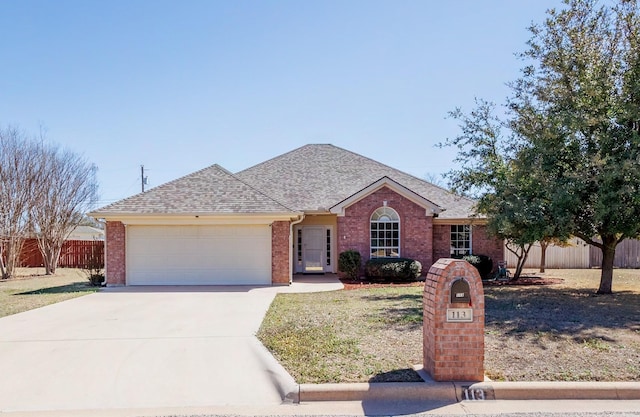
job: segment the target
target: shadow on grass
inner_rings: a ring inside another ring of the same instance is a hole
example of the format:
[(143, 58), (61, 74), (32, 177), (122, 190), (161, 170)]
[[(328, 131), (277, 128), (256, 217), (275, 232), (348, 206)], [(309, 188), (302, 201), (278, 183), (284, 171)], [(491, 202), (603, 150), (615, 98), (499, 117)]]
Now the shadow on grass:
[[(531, 334), (544, 333), (548, 336), (583, 338), (600, 329), (640, 331), (640, 294), (628, 291), (623, 291), (608, 295), (599, 295), (588, 289), (561, 288), (549, 286), (529, 286), (525, 287), (485, 287), (485, 322), (487, 327), (495, 326), (501, 328), (504, 333), (516, 337)], [(422, 293), (396, 293), (390, 294), (378, 293), (363, 297), (364, 301), (376, 302), (376, 314), (382, 316), (385, 323), (418, 327), (422, 325)]]
[(379, 315), (386, 324), (409, 326), (410, 329), (421, 327), (423, 322), (422, 294), (408, 294), (389, 294), (387, 295), (379, 294), (362, 297), (363, 300), (369, 302), (376, 302), (377, 309), (375, 314)]
[(88, 283), (78, 282), (77, 283), (67, 284), (67, 285), (45, 288), (13, 294), (16, 295), (32, 295), (55, 294), (71, 293), (86, 292), (96, 292), (99, 288), (92, 286)]
[(373, 376), (368, 381), (372, 383), (389, 382), (423, 382), (422, 378), (418, 374), (416, 371), (410, 368), (406, 368), (379, 373)]
[(611, 329), (640, 330), (640, 294), (626, 291), (608, 295), (596, 295), (592, 290), (544, 287), (528, 287), (517, 291), (507, 291), (495, 288), (485, 288), (485, 322), (487, 326), (503, 327), (505, 334), (516, 336), (531, 333), (549, 332), (553, 335), (574, 337), (580, 333), (585, 333), (602, 328)]

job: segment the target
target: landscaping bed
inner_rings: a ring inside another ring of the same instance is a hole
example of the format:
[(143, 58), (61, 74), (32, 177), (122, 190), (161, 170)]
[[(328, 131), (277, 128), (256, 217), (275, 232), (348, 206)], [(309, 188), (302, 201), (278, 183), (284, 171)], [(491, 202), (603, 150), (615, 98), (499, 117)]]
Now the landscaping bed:
[[(640, 381), (640, 270), (614, 270), (614, 295), (596, 295), (600, 270), (550, 270), (518, 285), (486, 285), (485, 372), (491, 379), (513, 381)], [(352, 283), (354, 290), (307, 294), (281, 294), (276, 297), (258, 334), (260, 339), (299, 383), (410, 381), (420, 380), (411, 367), (422, 362), (422, 283), (397, 285)]]

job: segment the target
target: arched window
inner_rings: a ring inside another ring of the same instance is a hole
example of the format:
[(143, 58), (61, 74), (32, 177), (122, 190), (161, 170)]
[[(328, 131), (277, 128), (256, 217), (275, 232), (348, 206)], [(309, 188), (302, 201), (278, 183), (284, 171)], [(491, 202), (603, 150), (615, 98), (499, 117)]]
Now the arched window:
[(370, 222), (370, 252), (371, 258), (384, 257), (400, 257), (400, 227), (398, 213), (394, 210), (386, 206), (378, 209), (372, 214)]

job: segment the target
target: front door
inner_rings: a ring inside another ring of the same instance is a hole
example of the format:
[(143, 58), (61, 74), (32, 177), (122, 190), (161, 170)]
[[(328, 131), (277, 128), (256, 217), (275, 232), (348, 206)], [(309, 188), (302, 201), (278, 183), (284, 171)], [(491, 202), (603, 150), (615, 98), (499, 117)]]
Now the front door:
[(303, 273), (324, 273), (325, 247), (326, 232), (324, 227), (303, 227), (302, 237), (303, 261)]

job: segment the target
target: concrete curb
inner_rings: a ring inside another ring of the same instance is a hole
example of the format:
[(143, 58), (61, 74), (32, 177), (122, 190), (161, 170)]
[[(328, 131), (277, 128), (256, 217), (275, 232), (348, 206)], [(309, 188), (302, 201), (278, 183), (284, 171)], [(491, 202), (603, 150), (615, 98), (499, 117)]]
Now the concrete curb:
[(456, 386), (451, 382), (437, 383), (409, 382), (401, 383), (364, 383), (342, 384), (299, 384), (299, 402), (326, 401), (359, 401), (382, 400), (439, 400), (456, 402)]
[(351, 401), (400, 400), (409, 401), (436, 400), (446, 402), (458, 402), (466, 400), (623, 400), (640, 400), (640, 382), (479, 382), (427, 382), (401, 383), (364, 383), (342, 384), (300, 384), (289, 393), (289, 397), (296, 398), (297, 402), (338, 401)]
[(461, 399), (474, 399), (467, 396), (475, 396), (475, 390), (479, 395), (483, 391), (486, 399), (505, 400), (572, 400), (576, 399), (593, 400), (640, 400), (640, 382), (553, 382), (487, 382), (471, 384), (456, 383), (457, 391)]

